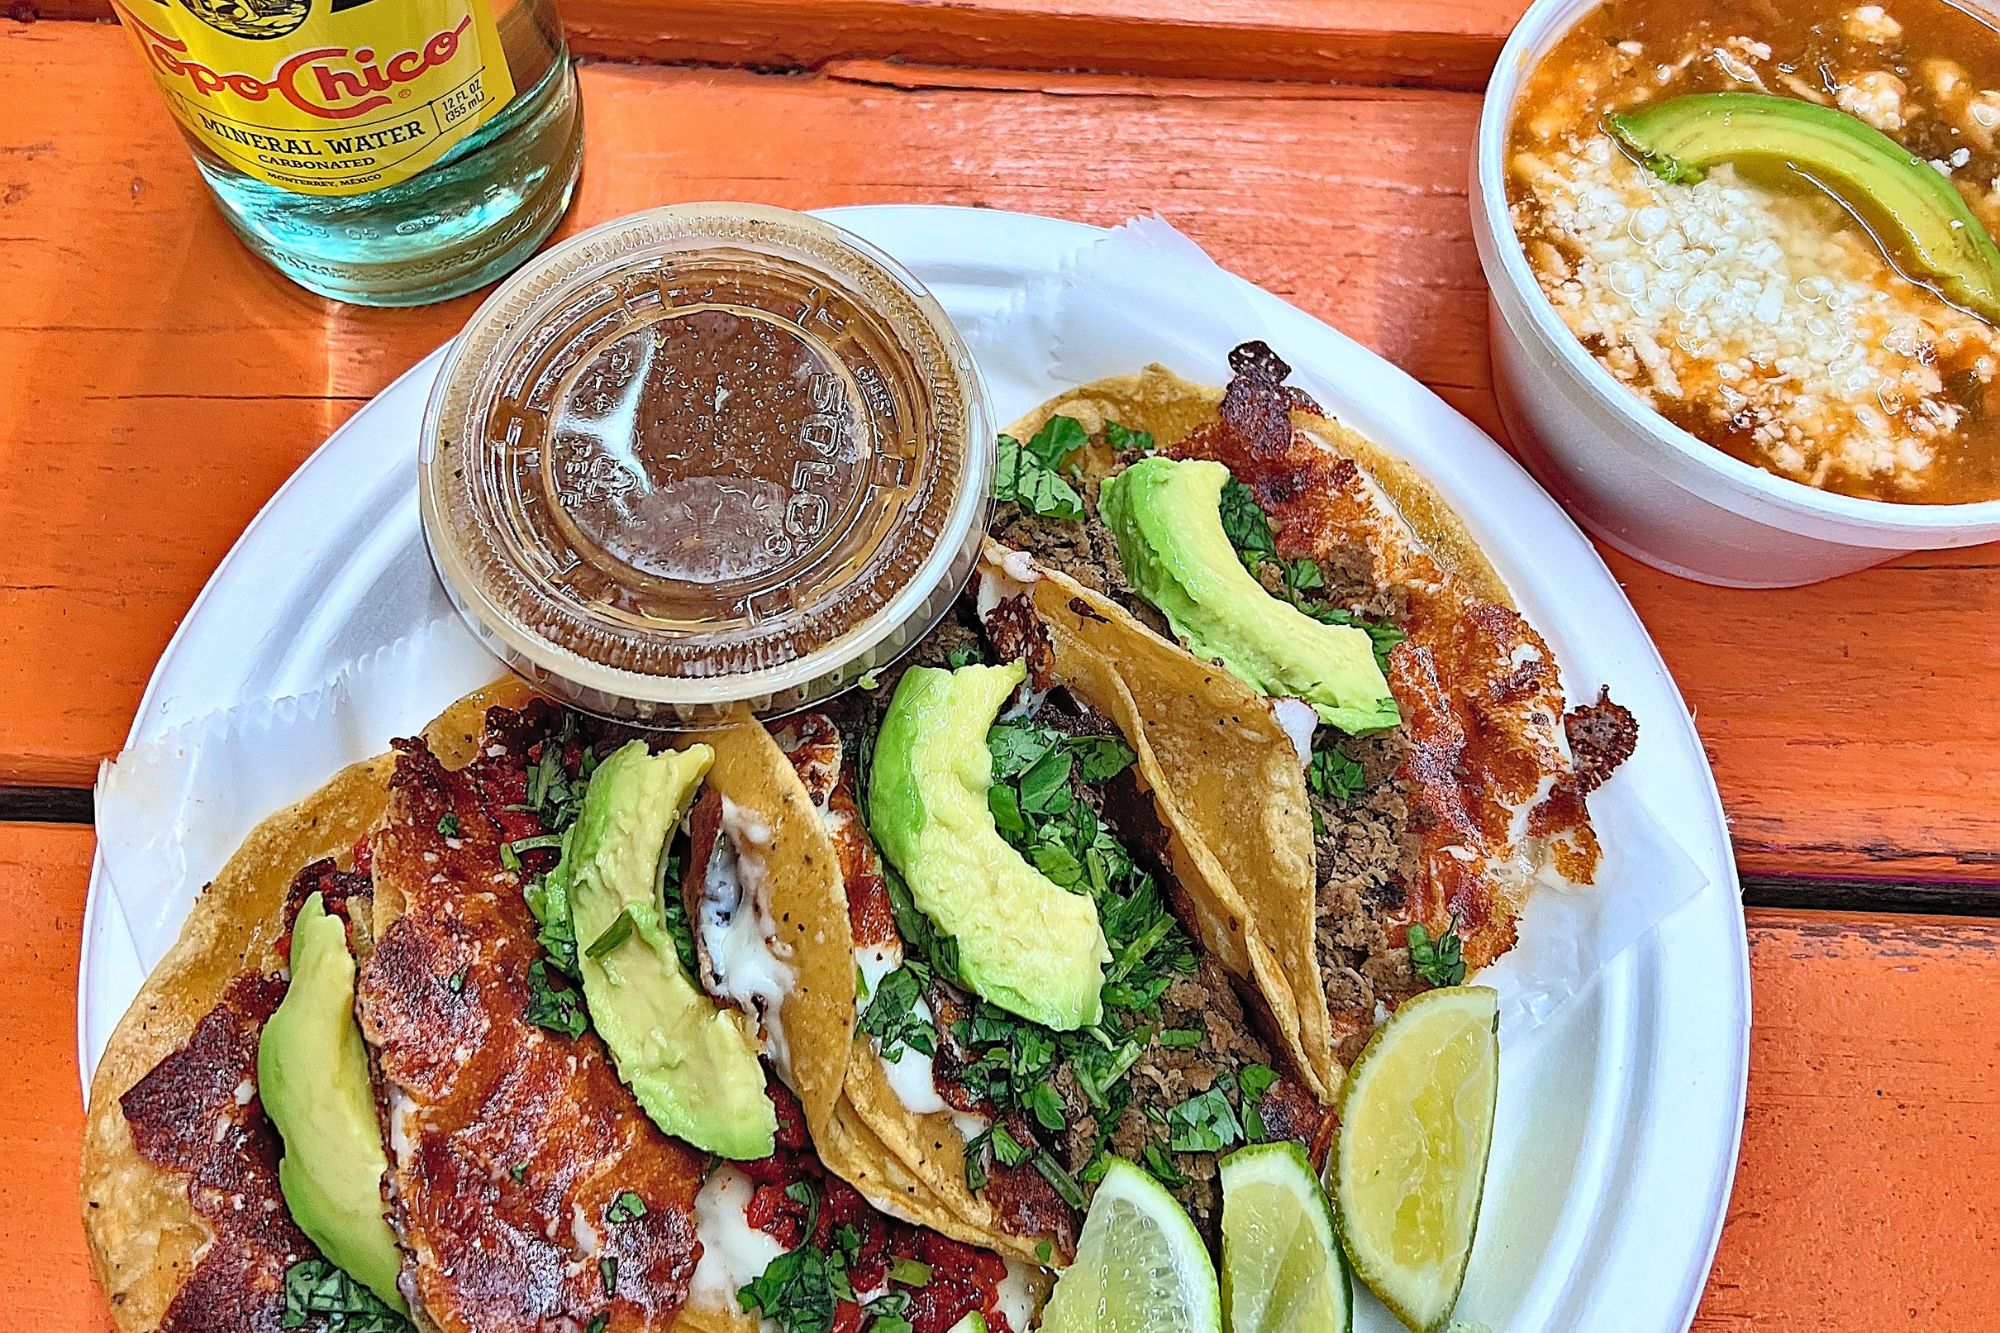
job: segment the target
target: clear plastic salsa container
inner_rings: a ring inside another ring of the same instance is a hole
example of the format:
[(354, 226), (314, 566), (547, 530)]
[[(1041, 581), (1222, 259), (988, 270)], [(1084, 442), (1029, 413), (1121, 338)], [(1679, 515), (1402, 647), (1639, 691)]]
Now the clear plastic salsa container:
[(708, 722), (740, 702), (767, 713), (799, 708), (839, 691), (889, 661), (933, 626), (968, 579), (985, 529), (996, 446), (984, 382), (942, 308), (901, 265), (857, 237), (814, 217), (746, 204), (693, 204), (656, 209), (600, 226), (550, 250), (493, 293), (448, 355), (428, 406), (420, 455), (420, 498), (426, 541), (443, 584), (470, 628), (509, 665), (545, 692), (600, 715), (659, 726)]

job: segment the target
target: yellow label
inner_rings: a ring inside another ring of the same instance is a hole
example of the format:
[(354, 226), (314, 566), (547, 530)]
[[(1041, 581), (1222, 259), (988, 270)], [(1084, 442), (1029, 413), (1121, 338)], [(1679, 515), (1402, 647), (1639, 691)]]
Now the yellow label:
[(272, 185), (319, 195), (352, 195), (393, 185), (426, 169), (501, 110), (515, 94), (490, 0), (112, 0), (187, 134), (223, 162)]

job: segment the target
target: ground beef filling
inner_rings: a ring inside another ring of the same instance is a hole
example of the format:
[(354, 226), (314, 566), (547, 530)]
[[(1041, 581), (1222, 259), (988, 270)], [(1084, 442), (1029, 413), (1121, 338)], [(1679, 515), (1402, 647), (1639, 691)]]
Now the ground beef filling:
[[(1411, 812), (1393, 779), (1407, 749), (1400, 731), (1338, 741), (1341, 751), (1364, 766), (1368, 789), (1348, 800), (1316, 795), (1316, 929), (1321, 970), (1343, 1059), (1353, 1059), (1379, 1011), (1421, 988), (1410, 971), (1406, 945), (1406, 881), (1417, 872), (1419, 847), (1410, 827)], [(1163, 617), (1131, 587), (1124, 575), (1114, 537), (1098, 515), (1095, 482), (1086, 481), (1086, 517), (1078, 522), (1039, 516), (1008, 502), (997, 507), (993, 531), (997, 539), (1030, 552), (1037, 560), (1114, 599), (1163, 636), (1173, 637)], [(1367, 618), (1401, 621), (1408, 601), (1401, 589), (1376, 582), (1374, 557), (1364, 544), (1345, 544), (1317, 559), (1325, 584), (1314, 596)], [(1273, 596), (1285, 596), (1280, 567), (1267, 562), (1258, 575)], [(1269, 423), (1289, 441), (1292, 427), (1287, 415)]]
[[(1168, 1135), (1153, 1116), (1213, 1087), (1221, 1076), (1240, 1078), (1242, 1071), (1256, 1064), (1276, 1068), (1277, 1056), (1256, 1032), (1227, 975), (1211, 958), (1203, 955), (1194, 974), (1176, 980), (1159, 1003), (1161, 1029), (1197, 1029), (1204, 1035), (1197, 1046), (1176, 1049), (1154, 1042), (1130, 1072), (1133, 1100), (1110, 1130), (1111, 1151), (1131, 1161), (1142, 1161), (1148, 1144), (1165, 1145)], [(1219, 1152), (1167, 1152), (1172, 1165), (1186, 1183), (1168, 1186), (1206, 1237), (1216, 1237), (1220, 1223)], [(1100, 1124), (1066, 1068), (1055, 1081), (1068, 1121), (1059, 1143), (1049, 1145), (1072, 1172), (1083, 1171), (1098, 1142)], [(1260, 1110), (1273, 1106), (1272, 1118), (1296, 1126), (1295, 1102), (1303, 1086), (1283, 1080), (1262, 1096)], [(1310, 1144), (1317, 1114), (1310, 1128), (1299, 1126), (1298, 1141)]]
[(1135, 591), (1125, 577), (1114, 536), (1098, 514), (1096, 481), (1086, 481), (1082, 488), (1085, 493), (1085, 517), (1078, 521), (1039, 516), (1009, 501), (997, 505), (991, 531), (997, 540), (1033, 555), (1038, 562), (1119, 603), (1141, 621), (1165, 637), (1173, 637), (1165, 618)]
[(1392, 778), (1408, 747), (1399, 730), (1364, 738), (1346, 738), (1332, 748), (1361, 764), (1367, 786), (1349, 799), (1315, 793), (1310, 796), (1315, 816), (1315, 926), (1318, 957), (1339, 1059), (1351, 1064), (1383, 1006), (1390, 1008), (1421, 987), (1410, 970), (1405, 935), (1409, 920), (1407, 884), (1419, 871), (1419, 850), (1410, 806)]

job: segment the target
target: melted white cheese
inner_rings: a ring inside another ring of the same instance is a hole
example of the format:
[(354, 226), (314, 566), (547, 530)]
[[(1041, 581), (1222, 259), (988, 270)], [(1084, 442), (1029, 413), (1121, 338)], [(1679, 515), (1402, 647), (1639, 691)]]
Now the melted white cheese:
[(882, 979), (899, 967), (903, 960), (902, 942), (898, 939), (880, 945), (858, 946), (854, 950), (856, 965), (861, 981), (862, 1001), (874, 995)]
[(696, 1227), (702, 1251), (690, 1284), (690, 1303), (703, 1309), (734, 1312), (740, 1310), (736, 1292), (763, 1273), (769, 1264), (785, 1252), (779, 1240), (749, 1225), (745, 1212), (754, 1192), (754, 1183), (739, 1170), (723, 1165), (704, 1183), (695, 1200)]
[(1302, 767), (1310, 765), (1312, 754), (1312, 739), (1320, 718), (1313, 706), (1302, 699), (1286, 697), (1269, 700), (1274, 718), (1294, 745)]
[(1036, 1311), (1036, 1293), (1030, 1279), (1036, 1270), (1018, 1260), (1006, 1259), (1007, 1275), (998, 1286), (995, 1303), (998, 1312), (1005, 1316), (1010, 1327), (1016, 1330), (1029, 1330)]
[(1039, 581), (1041, 576), (1033, 557), (1024, 551), (1009, 550), (997, 564), (989, 560), (981, 560), (975, 604), (977, 613), (982, 622), (1002, 602), (1027, 593), (1032, 584)]
[[(941, 1096), (936, 1088), (933, 1058), (905, 1045), (893, 1061), (883, 1057), (880, 1062), (888, 1085), (906, 1110), (917, 1116), (949, 1112), (962, 1136), (968, 1139), (984, 1131), (990, 1121), (978, 1114), (955, 1111)], [(857, 970), (867, 993), (872, 996), (883, 977), (902, 963), (902, 945), (900, 940), (880, 946), (858, 947), (855, 952)], [(925, 1023), (935, 1027), (935, 1013), (921, 996), (912, 1005), (913, 1012)], [(880, 1056), (880, 1041), (874, 1041), (875, 1049)]]
[(769, 827), (726, 797), (722, 801), (722, 837), (708, 863), (695, 925), (711, 969), (709, 992), (738, 1006), (763, 1027), (765, 1053), (788, 1084), (792, 1083), (788, 1041), (781, 1022), (781, 1009), (796, 977), (788, 961), (790, 947), (777, 941), (771, 902), (772, 887), (764, 854), (772, 835)]

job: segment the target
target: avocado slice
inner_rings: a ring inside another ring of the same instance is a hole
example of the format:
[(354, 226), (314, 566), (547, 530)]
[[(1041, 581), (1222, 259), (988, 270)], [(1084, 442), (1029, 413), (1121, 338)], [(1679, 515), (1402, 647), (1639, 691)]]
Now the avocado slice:
[(1718, 163), (1751, 160), (1778, 162), (1831, 194), (1867, 224), (1892, 263), (1909, 278), (1936, 291), (1942, 298), (1990, 323), (2000, 324), (2000, 247), (1953, 184), (1923, 160), (1859, 118), (1837, 109), (1776, 95), (1734, 92), (1687, 95), (1605, 118), (1608, 131), (1631, 154), (1664, 182), (1694, 184)]
[(292, 1218), (330, 1261), (361, 1282), (386, 1304), (407, 1316), (408, 1308), (396, 1285), (403, 1259), (386, 1217), (380, 1186), (387, 1167), (364, 1044), (354, 1013), (356, 967), (349, 949), (344, 920), (325, 911), (322, 895), (314, 892), (303, 904), (292, 930), (288, 990), (261, 1033), (258, 1054), (258, 1088), (266, 1114), (279, 1131), (285, 1150), (279, 1165), (280, 1188)]
[(757, 1044), (738, 1012), (717, 1006), (686, 972), (664, 923), (659, 881), (661, 863), (671, 837), (692, 803), (713, 760), (713, 750), (701, 744), (654, 754), (634, 740), (603, 760), (593, 772), (577, 820), (564, 836), (557, 889), (567, 895), (577, 941), (583, 990), (593, 1025), (641, 1106), (661, 1129), (699, 1148), (729, 1159), (752, 1160), (768, 1156), (775, 1148), (776, 1111), (768, 1096)]
[(1064, 890), (1028, 863), (997, 831), (988, 802), (993, 765), (986, 737), (1003, 705), (1027, 677), (1023, 662), (997, 666), (971, 665), (955, 670), (914, 666), (904, 673), (876, 738), (868, 800), (869, 826), (884, 856), (906, 881), (915, 905), (957, 943), (960, 974), (970, 990), (1003, 1009), (1060, 1032), (1091, 1026), (1100, 1020), (1104, 968), (1111, 957), (1093, 900)]
[(1397, 725), (1401, 717), (1366, 631), (1358, 626), (1325, 624), (1268, 592), (1247, 570), (1226, 535), (1220, 516), (1221, 496), (1231, 474), (1221, 462), (1153, 457), (1141, 459), (1101, 484), (1100, 514), (1115, 538), (1124, 572), (1135, 589), (1166, 616), (1176, 636), (1197, 656), (1216, 661), (1266, 696), (1301, 698), (1312, 706), (1322, 721), (1355, 735)]

